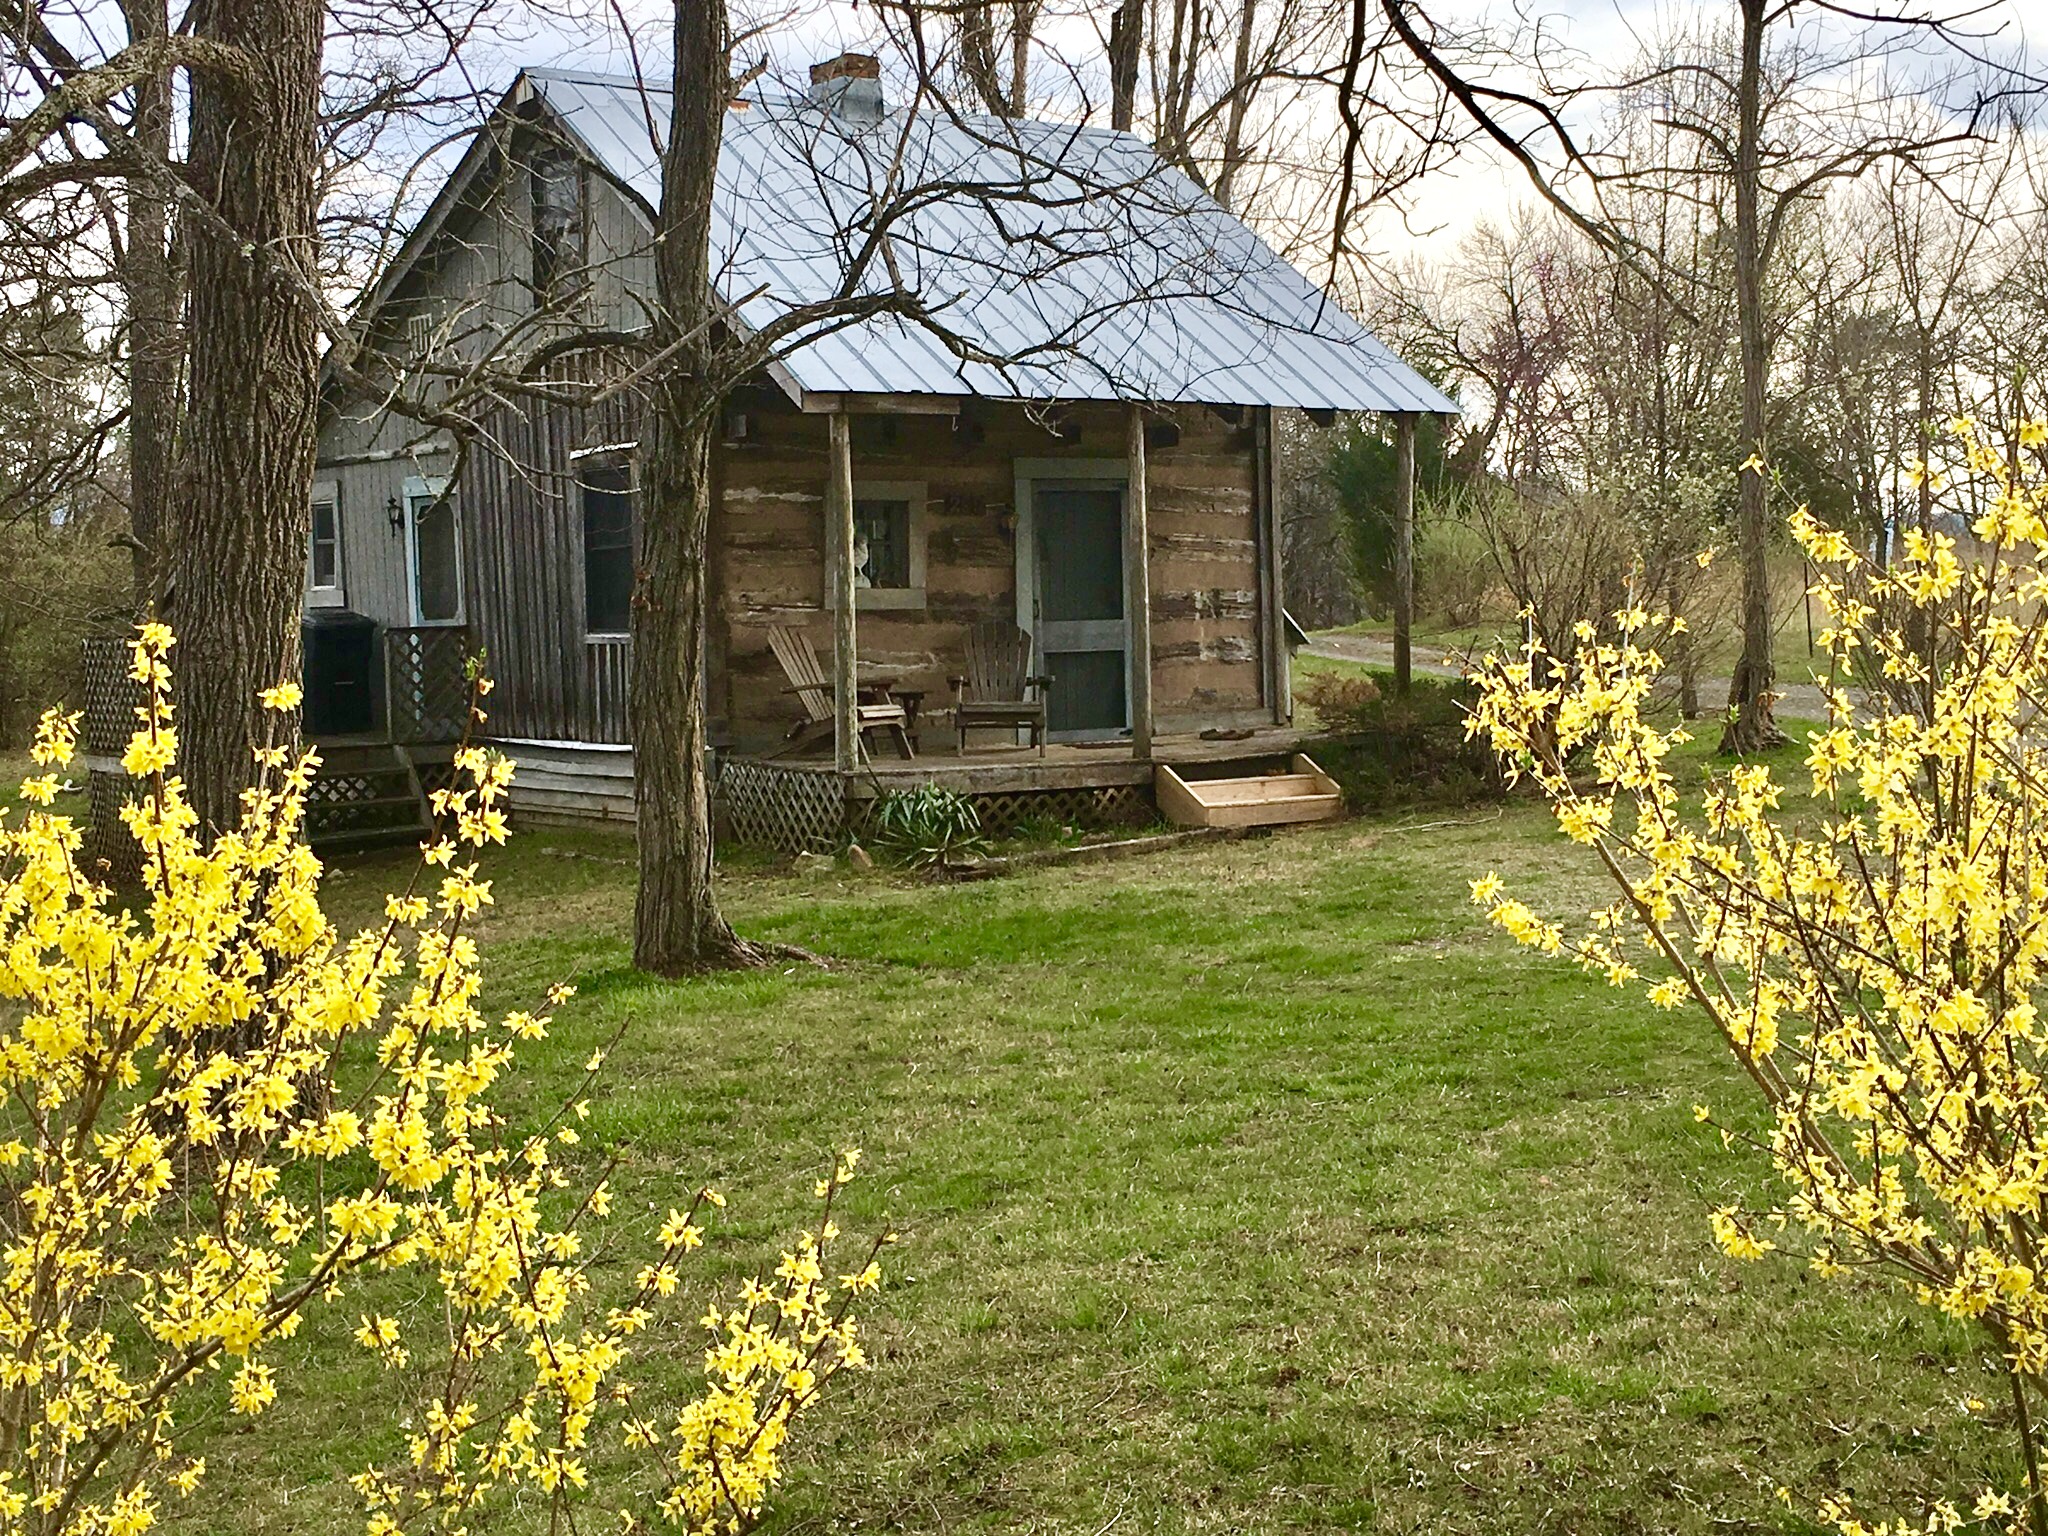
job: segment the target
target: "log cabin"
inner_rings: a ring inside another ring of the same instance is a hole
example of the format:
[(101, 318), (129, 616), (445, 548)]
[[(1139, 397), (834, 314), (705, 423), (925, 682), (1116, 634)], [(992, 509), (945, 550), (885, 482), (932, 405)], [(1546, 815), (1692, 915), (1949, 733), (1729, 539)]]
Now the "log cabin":
[[(889, 785), (940, 781), (975, 795), (995, 827), (1040, 815), (1086, 820), (1149, 819), (1158, 766), (1205, 778), (1241, 776), (1295, 748), (1271, 443), (1274, 410), (1452, 413), (1457, 407), (1183, 175), (1126, 132), (889, 109), (875, 60), (852, 54), (814, 68), (809, 92), (734, 100), (721, 144), (713, 264), (729, 324), (763, 333), (794, 312), (814, 313), (728, 401), (713, 461), (706, 689), (727, 827), (786, 848), (829, 840)], [(375, 396), (330, 384), (324, 399), (306, 585), (306, 729), (326, 749), (338, 801), (394, 804), (432, 777), (459, 719), (459, 657), (479, 651), (495, 683), (489, 730), (517, 765), (512, 809), (525, 818), (630, 818), (632, 750), (627, 710), (641, 408), (634, 389), (506, 393), (464, 449)], [(448, 377), (566, 322), (625, 336), (648, 328), (666, 92), (630, 79), (537, 68), (522, 72), (363, 300), (357, 325), (368, 349), (397, 360), (441, 358)], [(1014, 730), (947, 730), (970, 632), (993, 623), (1023, 630), (1045, 687), (1049, 748), (1034, 752)], [(831, 679), (833, 726), (815, 759), (789, 750), (799, 699), (772, 643), (778, 631), (808, 639)], [(864, 741), (851, 712), (856, 695), (905, 705), (912, 755)], [(880, 285), (916, 295), (915, 314), (834, 312), (833, 296)]]

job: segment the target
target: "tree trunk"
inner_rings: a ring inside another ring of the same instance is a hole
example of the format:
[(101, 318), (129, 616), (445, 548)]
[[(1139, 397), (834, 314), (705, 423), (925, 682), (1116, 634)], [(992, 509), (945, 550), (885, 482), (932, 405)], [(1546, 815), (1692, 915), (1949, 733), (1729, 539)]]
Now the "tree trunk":
[[(154, 176), (139, 175), (129, 182), (124, 278), (129, 315), (129, 381), (130, 523), (134, 605), (139, 615), (159, 602), (164, 564), (164, 522), (173, 497), (181, 337), (179, 331), (180, 295), (169, 248), (169, 199)], [(172, 88), (168, 71), (147, 78), (136, 87), (132, 134), (141, 153), (157, 164), (169, 166), (172, 148)], [(124, 0), (130, 38), (135, 44), (164, 37), (169, 29), (165, 0)]]
[[(1934, 436), (1935, 374), (1932, 352), (1935, 339), (1923, 328), (1916, 338), (1916, 452), (1922, 471), (1916, 497), (1916, 526), (1923, 539), (1932, 540), (1935, 489), (1932, 470)], [(1937, 678), (1935, 638), (1936, 626), (1928, 609), (1915, 605), (1909, 609), (1906, 622), (1908, 647), (1920, 658), (1926, 670), (1920, 687), (1913, 690), (1926, 718), (1931, 719)]]
[(1245, 142), (1245, 128), (1255, 89), (1252, 80), (1252, 50), (1256, 26), (1257, 0), (1240, 0), (1237, 37), (1231, 79), (1232, 83), (1219, 168), (1214, 176), (1213, 195), (1224, 208), (1233, 210), (1236, 177), (1248, 158), (1250, 147)]
[(1012, 18), (1009, 102), (1008, 116), (1019, 118), (1025, 117), (1028, 101), (1030, 48), (1035, 27), (1039, 0), (1014, 0)]
[(720, 407), (712, 382), (710, 233), (714, 182), (730, 82), (729, 39), (724, 0), (678, 0), (675, 9), (674, 90), (655, 259), (659, 326), (685, 342), (653, 394), (640, 491), (642, 546), (632, 612), (633, 666), (630, 702), (639, 859), (634, 956), (638, 968), (668, 977), (762, 962), (763, 953), (737, 937), (719, 912), (714, 892), (704, 693), (711, 451)]
[(1413, 549), (1417, 412), (1398, 412), (1394, 417), (1396, 449), (1393, 568), (1394, 598), (1394, 686), (1397, 696), (1406, 698), (1412, 690), (1412, 633), (1414, 610), (1414, 582)]
[(200, 34), (237, 52), (240, 66), (192, 72), (189, 177), (225, 228), (198, 217), (187, 222), (191, 297), (190, 397), (184, 479), (168, 544), (176, 587), (169, 609), (180, 636), (176, 658), (182, 770), (201, 822), (225, 830), (239, 820), (241, 791), (256, 778), (252, 750), (276, 725), (256, 701), (257, 690), (297, 677), (317, 402), (316, 197), (320, 63), (324, 20), (322, 0), (214, 0), (200, 10)]
[(1142, 52), (1145, 0), (1119, 0), (1111, 20), (1108, 49), (1111, 80), (1111, 127), (1128, 132), (1134, 125), (1140, 59)]
[(1736, 222), (1734, 259), (1741, 377), (1740, 445), (1751, 466), (1740, 471), (1739, 548), (1742, 570), (1742, 647), (1730, 688), (1731, 715), (1719, 746), (1723, 753), (1753, 753), (1784, 741), (1773, 719), (1774, 658), (1769, 576), (1769, 479), (1761, 467), (1765, 449), (1765, 398), (1768, 352), (1763, 293), (1763, 241), (1761, 211), (1761, 94), (1766, 0), (1741, 0), (1742, 25), (1735, 183)]

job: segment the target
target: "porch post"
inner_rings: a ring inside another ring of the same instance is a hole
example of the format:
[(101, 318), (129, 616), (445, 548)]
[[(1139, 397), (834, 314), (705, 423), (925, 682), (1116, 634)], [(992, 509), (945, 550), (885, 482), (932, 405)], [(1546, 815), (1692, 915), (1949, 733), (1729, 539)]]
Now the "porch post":
[(1258, 592), (1263, 670), (1263, 697), (1276, 724), (1287, 725), (1292, 719), (1290, 669), (1284, 604), (1283, 531), (1275, 491), (1273, 407), (1250, 408), (1253, 429), (1255, 544), (1259, 559)]
[(829, 416), (829, 462), (826, 502), (826, 535), (829, 589), (834, 617), (834, 670), (835, 764), (845, 773), (858, 767), (859, 753), (855, 573), (853, 561), (854, 531), (849, 418), (843, 410)]
[(1131, 692), (1130, 709), (1134, 757), (1145, 759), (1151, 754), (1153, 731), (1147, 472), (1144, 405), (1133, 401), (1128, 408), (1127, 437), (1127, 493), (1124, 535)]
[(1394, 495), (1394, 659), (1395, 691), (1400, 695), (1409, 694), (1412, 679), (1411, 638), (1414, 604), (1413, 535), (1414, 523), (1416, 412), (1400, 412), (1395, 414), (1396, 464)]

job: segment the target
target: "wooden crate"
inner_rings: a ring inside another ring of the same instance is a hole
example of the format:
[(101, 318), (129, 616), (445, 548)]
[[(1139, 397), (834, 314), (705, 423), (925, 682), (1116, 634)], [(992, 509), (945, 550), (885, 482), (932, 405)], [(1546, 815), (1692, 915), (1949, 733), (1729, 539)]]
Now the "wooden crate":
[(1309, 822), (1336, 816), (1342, 812), (1342, 795), (1337, 784), (1310, 757), (1296, 753), (1289, 772), (1230, 778), (1185, 778), (1170, 765), (1160, 763), (1155, 772), (1155, 794), (1162, 814), (1179, 826), (1240, 828)]

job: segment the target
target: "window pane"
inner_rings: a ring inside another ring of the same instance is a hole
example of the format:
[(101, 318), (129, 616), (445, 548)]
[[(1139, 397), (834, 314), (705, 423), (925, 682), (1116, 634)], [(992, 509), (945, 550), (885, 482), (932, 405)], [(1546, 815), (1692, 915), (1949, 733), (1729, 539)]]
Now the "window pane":
[(429, 502), (423, 498), (414, 502), (414, 559), (419, 622), (453, 622), (460, 618), (461, 600), (458, 534), (454, 504), (445, 498)]
[(581, 167), (568, 152), (551, 148), (537, 155), (531, 167), (532, 235), (532, 279), (535, 289), (545, 295), (557, 280), (580, 264), (582, 257), (583, 210)]
[(590, 634), (624, 634), (630, 629), (630, 603), (633, 579), (632, 512), (628, 470), (619, 467), (586, 471), (581, 488), (584, 543), (585, 627)]
[(313, 503), (310, 548), (311, 585), (317, 588), (332, 588), (338, 586), (338, 522), (336, 505), (331, 501), (322, 500)]
[[(908, 500), (856, 500), (854, 506), (856, 586), (880, 588), (906, 588), (910, 587), (910, 509)], [(866, 559), (862, 563), (863, 545)]]

